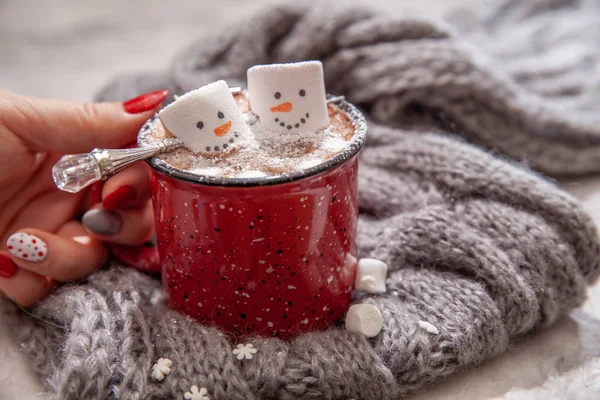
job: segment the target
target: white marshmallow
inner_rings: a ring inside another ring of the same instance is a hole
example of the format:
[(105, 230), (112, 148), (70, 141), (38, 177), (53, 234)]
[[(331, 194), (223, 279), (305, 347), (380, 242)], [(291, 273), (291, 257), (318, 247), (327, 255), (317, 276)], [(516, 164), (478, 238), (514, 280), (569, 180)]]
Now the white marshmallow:
[(226, 82), (221, 80), (207, 85), (178, 97), (176, 101), (161, 110), (158, 115), (165, 127), (178, 138), (183, 141), (186, 146), (197, 152), (211, 152), (227, 150), (235, 147), (249, 134), (249, 130)]
[(387, 264), (377, 259), (365, 258), (359, 260), (355, 280), (355, 289), (361, 291), (380, 294), (386, 292), (386, 280), (388, 268)]
[(351, 306), (348, 311), (346, 316), (345, 325), (347, 330), (354, 333), (359, 333), (368, 338), (377, 336), (381, 331), (383, 324), (383, 320), (381, 312), (376, 306), (369, 304), (357, 304)]
[(250, 68), (247, 73), (249, 101), (253, 113), (258, 116), (262, 125), (271, 130), (283, 133), (292, 132), (316, 132), (330, 125), (327, 108), (323, 69), (321, 62), (317, 61), (308, 61), (299, 63), (260, 65)]

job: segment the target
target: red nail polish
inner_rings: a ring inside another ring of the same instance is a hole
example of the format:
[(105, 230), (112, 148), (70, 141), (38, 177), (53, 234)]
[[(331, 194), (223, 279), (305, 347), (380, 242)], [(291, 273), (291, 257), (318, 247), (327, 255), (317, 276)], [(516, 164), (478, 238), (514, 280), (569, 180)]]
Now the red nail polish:
[(90, 192), (92, 204), (95, 204), (101, 201), (101, 193), (103, 186), (104, 182), (102, 181), (98, 181), (90, 186)]
[(18, 271), (18, 267), (14, 261), (9, 257), (0, 253), (0, 277), (7, 278), (12, 278)]
[(133, 186), (127, 185), (119, 188), (110, 194), (103, 200), (102, 205), (105, 210), (112, 210), (121, 209), (125, 208), (129, 206), (136, 200), (138, 192)]
[(155, 108), (164, 101), (168, 94), (168, 90), (160, 90), (158, 91), (150, 92), (131, 99), (124, 102), (123, 106), (126, 112), (131, 114), (135, 114), (144, 112), (149, 111)]

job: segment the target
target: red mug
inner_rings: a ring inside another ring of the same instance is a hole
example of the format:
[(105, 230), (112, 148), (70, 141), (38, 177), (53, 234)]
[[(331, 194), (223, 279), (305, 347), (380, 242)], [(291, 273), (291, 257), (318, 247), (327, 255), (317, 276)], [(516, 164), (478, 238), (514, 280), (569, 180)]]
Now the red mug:
[[(341, 101), (336, 106), (350, 118), (355, 130), (355, 138), (344, 152), (325, 162), (305, 170), (277, 176), (250, 178), (224, 178), (203, 176), (171, 166), (159, 158), (149, 158), (157, 244), (162, 266), (162, 278), (170, 306), (204, 323), (211, 324), (236, 337), (242, 337), (252, 334), (289, 338), (303, 332), (325, 329), (342, 318), (349, 307), (357, 263), (356, 229), (358, 214), (358, 154), (367, 135), (366, 121), (360, 112), (348, 102)], [(138, 136), (138, 144), (142, 146), (152, 124), (159, 120), (149, 120)]]

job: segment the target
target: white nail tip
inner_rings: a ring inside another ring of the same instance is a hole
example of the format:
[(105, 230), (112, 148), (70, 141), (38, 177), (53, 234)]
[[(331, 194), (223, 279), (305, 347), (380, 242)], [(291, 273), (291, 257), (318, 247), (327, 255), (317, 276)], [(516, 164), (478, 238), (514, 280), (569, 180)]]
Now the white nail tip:
[(78, 236), (72, 237), (72, 240), (79, 243), (83, 245), (87, 245), (91, 242), (91, 238), (90, 237), (86, 235), (81, 235), (83, 236)]
[(351, 306), (348, 311), (346, 316), (345, 325), (347, 330), (354, 333), (358, 333), (368, 338), (375, 337), (380, 333), (383, 326), (383, 320), (381, 312), (376, 306), (369, 304), (357, 304)]
[(355, 289), (361, 291), (380, 294), (386, 292), (386, 282), (388, 267), (384, 262), (376, 259), (368, 258), (363, 258), (358, 263), (355, 281)]
[(34, 262), (41, 262), (46, 258), (48, 251), (46, 243), (36, 236), (24, 233), (15, 233), (8, 238), (7, 243), (7, 248), (11, 254), (23, 260)]

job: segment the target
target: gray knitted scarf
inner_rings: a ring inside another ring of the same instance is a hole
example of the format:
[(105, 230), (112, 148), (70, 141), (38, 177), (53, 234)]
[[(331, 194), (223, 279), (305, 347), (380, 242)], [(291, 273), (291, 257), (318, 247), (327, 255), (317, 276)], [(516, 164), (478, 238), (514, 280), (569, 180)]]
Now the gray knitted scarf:
[[(64, 286), (32, 310), (35, 319), (4, 301), (3, 311), (35, 365), (52, 399), (181, 399), (193, 384), (207, 389), (210, 399), (393, 399), (507, 350), (510, 340), (550, 324), (583, 302), (586, 286), (599, 277), (599, 247), (595, 227), (576, 200), (528, 166), (551, 176), (600, 172), (600, 45), (600, 5), (597, 1), (553, 0), (523, 1), (503, 0), (479, 9), (461, 11), (453, 25), (411, 14), (382, 12), (365, 7), (293, 4), (274, 6), (220, 37), (201, 39), (176, 58), (168, 71), (123, 77), (105, 88), (98, 99), (122, 100), (142, 92), (165, 87), (178, 94), (220, 78), (243, 85), (247, 67), (262, 63), (318, 59), (324, 62), (328, 92), (341, 94), (364, 110), (370, 119), (370, 137), (361, 157), (359, 255), (383, 259), (391, 266), (386, 295), (357, 295), (356, 301), (374, 304), (383, 312), (384, 328), (373, 340), (345, 331), (342, 326), (301, 336), (289, 342), (261, 337), (250, 340), (259, 351), (251, 360), (238, 361), (231, 353), (236, 344), (215, 330), (166, 309), (159, 280), (115, 264), (78, 284)], [(172, 372), (160, 383), (150, 378), (151, 367), (161, 357), (173, 360)], [(434, 336), (418, 326), (420, 320), (431, 322), (441, 333)]]

